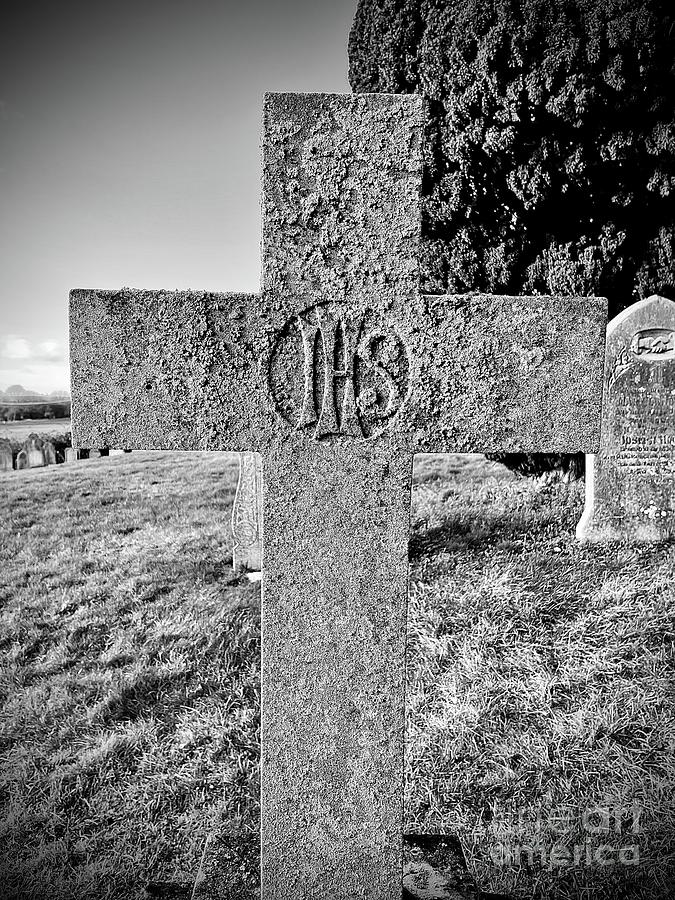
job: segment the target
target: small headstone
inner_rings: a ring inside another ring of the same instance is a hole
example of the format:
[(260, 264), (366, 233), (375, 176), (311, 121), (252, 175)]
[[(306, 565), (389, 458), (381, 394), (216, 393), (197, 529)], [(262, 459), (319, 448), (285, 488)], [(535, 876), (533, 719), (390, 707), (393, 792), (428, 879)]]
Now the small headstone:
[(675, 303), (660, 296), (652, 296), (626, 309), (609, 323), (607, 333), (600, 453), (586, 457), (586, 507), (577, 528), (578, 540), (592, 542), (622, 540), (632, 542), (662, 541), (675, 538)]
[(50, 441), (46, 441), (43, 446), (45, 465), (55, 465), (57, 461), (56, 456), (56, 450), (53, 443)]
[(260, 454), (242, 451), (239, 455), (240, 468), (238, 484), (232, 512), (233, 558), (233, 567), (235, 571), (245, 570), (255, 572), (261, 571), (262, 557), (262, 461)]
[(0, 439), (0, 471), (7, 471), (13, 469), (13, 459), (12, 446), (10, 441), (6, 439)]
[(76, 448), (70, 447), (66, 447), (64, 453), (64, 463), (71, 463), (76, 462), (79, 458), (79, 452)]
[(18, 470), (26, 469), (29, 468), (28, 455), (25, 449), (21, 449), (17, 455), (15, 467)]
[(31, 434), (24, 443), (23, 448), (26, 452), (28, 461), (28, 467), (44, 467), (46, 464), (44, 450), (44, 443), (41, 438), (35, 434)]
[(91, 449), (90, 448), (88, 457), (91, 461), (91, 459), (97, 459), (101, 457), (101, 451), (98, 449)]
[(109, 452), (109, 456), (111, 457), (124, 455), (126, 451), (123, 449), (116, 448), (114, 449), (110, 449)]

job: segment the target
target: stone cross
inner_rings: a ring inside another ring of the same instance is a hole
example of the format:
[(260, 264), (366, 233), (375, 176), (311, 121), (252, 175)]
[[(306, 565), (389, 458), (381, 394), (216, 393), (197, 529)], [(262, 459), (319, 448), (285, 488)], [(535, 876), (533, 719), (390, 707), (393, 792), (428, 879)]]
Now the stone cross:
[(606, 303), (594, 298), (470, 296), (421, 296), (418, 287), (423, 106), (417, 96), (272, 94), (265, 97), (263, 152), (263, 275), (261, 296), (186, 292), (77, 290), (71, 293), (73, 439), (78, 446), (255, 451), (262, 455), (264, 494), (264, 548), (262, 598), (262, 895), (265, 900), (389, 900), (401, 896), (403, 789), (404, 677), (408, 539), (413, 455), (421, 451), (593, 451), (598, 445)]
[(659, 296), (653, 296), (636, 303), (616, 316), (608, 325), (604, 381), (603, 411), (599, 454), (587, 456), (586, 475), (586, 506), (577, 529), (577, 537), (584, 542), (619, 540), (634, 542), (675, 539), (675, 302)]

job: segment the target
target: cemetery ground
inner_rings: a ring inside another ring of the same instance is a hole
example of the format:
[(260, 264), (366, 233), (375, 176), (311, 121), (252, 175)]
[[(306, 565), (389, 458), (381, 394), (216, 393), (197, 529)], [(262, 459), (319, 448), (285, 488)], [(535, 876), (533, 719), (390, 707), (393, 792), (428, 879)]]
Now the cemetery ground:
[[(248, 879), (256, 860), (258, 739), (259, 585), (232, 573), (229, 522), (237, 475), (236, 457), (218, 453), (134, 453), (128, 456), (0, 475), (4, 527), (1, 534), (0, 893), (1, 898), (144, 898), (147, 884), (176, 884), (176, 896), (190, 897), (201, 863), (207, 875), (214, 851), (231, 866), (233, 879)], [(406, 802), (407, 831), (460, 835), (469, 866), (483, 887), (515, 897), (669, 897), (673, 894), (675, 837), (674, 546), (580, 546), (573, 534), (583, 506), (582, 483), (520, 478), (479, 456), (418, 457), (411, 515)], [(601, 845), (606, 848), (603, 865), (592, 857)]]
[(26, 419), (9, 422), (0, 422), (0, 438), (6, 438), (22, 443), (31, 433), (43, 434), (48, 437), (65, 435), (71, 428), (71, 418), (42, 419)]

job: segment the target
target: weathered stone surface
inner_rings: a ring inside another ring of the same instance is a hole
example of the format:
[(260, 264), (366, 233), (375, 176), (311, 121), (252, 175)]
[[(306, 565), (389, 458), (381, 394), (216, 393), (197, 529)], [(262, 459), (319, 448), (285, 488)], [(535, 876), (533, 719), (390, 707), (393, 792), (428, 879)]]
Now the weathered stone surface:
[[(258, 436), (271, 429), (270, 411), (265, 415), (265, 372), (258, 372), (258, 355), (264, 347), (265, 333), (260, 323), (245, 318), (260, 305), (255, 295), (121, 290), (71, 292), (71, 368), (73, 375), (73, 443), (78, 446), (109, 446), (136, 449), (227, 449), (240, 451), (255, 448)], [(123, 332), (128, 329), (136, 331), (136, 338)]]
[(245, 452), (239, 454), (239, 476), (232, 514), (233, 549), (232, 554), (234, 571), (261, 571), (262, 563), (263, 496), (262, 489), (262, 459), (258, 453)]
[(16, 458), (15, 467), (18, 471), (19, 470), (30, 468), (29, 467), (28, 455), (25, 449), (21, 449), (18, 453)]
[(44, 455), (45, 465), (55, 465), (57, 461), (56, 456), (56, 450), (53, 443), (50, 441), (45, 441), (43, 445), (43, 451)]
[(305, 453), (283, 445), (264, 457), (265, 523), (265, 565), (263, 583), (262, 739), (263, 743), (262, 817), (264, 897), (355, 897), (390, 898), (400, 891), (402, 796), (405, 614), (411, 458), (383, 448), (379, 453), (357, 442), (337, 441), (318, 444), (315, 453)]
[(606, 304), (602, 300), (557, 298), (421, 297), (417, 285), (421, 174), (421, 99), (413, 96), (270, 95), (266, 98), (263, 155), (263, 296), (152, 291), (74, 291), (71, 296), (71, 349), (74, 441), (81, 446), (259, 451), (263, 459), (264, 531), (262, 690), (262, 888), (264, 900), (390, 900), (401, 894), (403, 763), (403, 694), (408, 524), (413, 453), (425, 450), (521, 450), (557, 452), (597, 448)]
[(91, 449), (90, 449), (88, 453), (88, 457), (91, 461), (93, 459), (97, 459), (101, 458), (101, 452), (99, 449), (93, 448)]
[(652, 296), (633, 305), (614, 318), (608, 325), (604, 381), (603, 410), (600, 451), (586, 459), (586, 507), (577, 529), (577, 537), (582, 541), (597, 542), (611, 540), (623, 540), (633, 542), (669, 540), (675, 538), (675, 303), (662, 297)]
[[(320, 305), (318, 313), (351, 323), (358, 334), (354, 397), (358, 410), (357, 437), (371, 441), (390, 440), (410, 452), (591, 451), (599, 442), (605, 302), (596, 298), (502, 297), (470, 295), (459, 297), (424, 297), (399, 309), (363, 307), (357, 295), (348, 302)], [(135, 449), (175, 449), (264, 450), (279, 429), (293, 440), (313, 440), (317, 435), (317, 422), (295, 429), (302, 411), (304, 391), (304, 357), (297, 314), (275, 318), (265, 315), (260, 299), (254, 296), (123, 290), (119, 291), (74, 291), (71, 296), (73, 373), (78, 378), (73, 396), (74, 440), (124, 443)], [(306, 330), (317, 326), (317, 307), (302, 309)], [(384, 332), (373, 346), (363, 340), (376, 332)], [(118, 354), (119, 367), (105, 358)], [(384, 359), (391, 348), (393, 360)]]
[(44, 450), (44, 442), (37, 434), (31, 434), (27, 438), (22, 447), (26, 454), (29, 468), (40, 467), (44, 467), (46, 464)]
[[(427, 364), (420, 367), (420, 386), (411, 408), (411, 421), (418, 429), (417, 438), (427, 451), (486, 452), (517, 450), (532, 452), (566, 452), (598, 443), (606, 302), (595, 298), (538, 296), (534, 297), (514, 297), (473, 294), (464, 296), (427, 296), (422, 320), (423, 336), (415, 351)], [(578, 380), (589, 379), (583, 387)]]
[(64, 462), (69, 463), (76, 462), (79, 458), (79, 451), (75, 448), (71, 447), (67, 447), (64, 451)]
[(276, 96), (266, 98), (263, 150), (263, 307), (281, 315), (270, 349), (267, 375), (278, 440), (263, 456), (265, 532), (262, 627), (262, 715), (263, 777), (261, 786), (262, 892), (266, 900), (297, 898), (362, 898), (390, 900), (401, 892), (405, 610), (412, 454), (398, 451), (396, 420), (411, 381), (404, 336), (419, 301), (417, 297), (422, 104), (419, 98)]
[(0, 439), (0, 471), (8, 471), (13, 469), (13, 454), (11, 442), (5, 439)]
[(124, 449), (115, 448), (111, 448), (109, 451), (109, 456), (113, 457), (114, 456), (122, 456), (126, 453)]

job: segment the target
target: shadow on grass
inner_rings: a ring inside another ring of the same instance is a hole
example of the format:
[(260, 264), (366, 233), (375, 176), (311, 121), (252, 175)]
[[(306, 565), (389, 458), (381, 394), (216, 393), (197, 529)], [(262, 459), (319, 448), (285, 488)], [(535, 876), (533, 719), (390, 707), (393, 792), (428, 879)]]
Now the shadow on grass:
[(185, 683), (185, 674), (181, 671), (173, 673), (158, 673), (150, 671), (140, 673), (132, 682), (121, 685), (117, 691), (100, 704), (93, 719), (101, 724), (108, 725), (115, 723), (132, 722), (147, 716), (159, 707), (166, 705), (172, 688)]
[(507, 512), (488, 518), (462, 514), (448, 517), (441, 524), (428, 527), (424, 532), (411, 532), (409, 543), (409, 560), (413, 563), (426, 556), (431, 556), (439, 552), (481, 551), (497, 546), (501, 549), (523, 550), (532, 537), (532, 523), (527, 520), (516, 521), (512, 513)]

